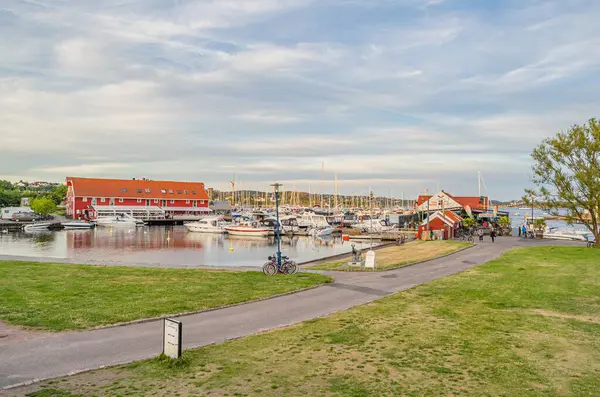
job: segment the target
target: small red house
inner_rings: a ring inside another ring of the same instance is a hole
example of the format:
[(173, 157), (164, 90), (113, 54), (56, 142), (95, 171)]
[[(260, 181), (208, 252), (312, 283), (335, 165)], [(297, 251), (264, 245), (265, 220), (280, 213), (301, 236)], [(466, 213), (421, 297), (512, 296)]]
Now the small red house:
[(195, 182), (160, 181), (144, 179), (109, 179), (66, 177), (67, 188), (66, 215), (78, 219), (94, 219), (98, 210), (109, 209), (129, 211), (133, 208), (149, 213), (159, 213), (170, 216), (208, 212), (209, 199), (203, 183)]
[(429, 216), (429, 222), (426, 218), (419, 226), (418, 237), (421, 238), (425, 235), (427, 239), (428, 227), (428, 221), (429, 223), (429, 232), (432, 231), (438, 236), (445, 240), (454, 238), (457, 230), (463, 218), (462, 218), (452, 211), (445, 211), (445, 214), (440, 211), (436, 211)]

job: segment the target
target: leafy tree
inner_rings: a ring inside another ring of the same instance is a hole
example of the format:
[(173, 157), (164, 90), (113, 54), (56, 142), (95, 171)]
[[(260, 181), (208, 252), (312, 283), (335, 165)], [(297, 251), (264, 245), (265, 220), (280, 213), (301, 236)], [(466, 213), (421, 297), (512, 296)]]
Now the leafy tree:
[(0, 207), (15, 207), (20, 205), (21, 199), (21, 195), (18, 191), (14, 190), (4, 190), (0, 189)]
[(476, 221), (472, 218), (468, 217), (469, 218), (464, 218), (462, 222), (464, 227), (470, 228), (476, 225)]
[(503, 216), (499, 218), (499, 224), (505, 227), (509, 227), (511, 226), (511, 222), (508, 216)]
[(10, 181), (4, 180), (0, 180), (0, 190), (11, 190), (13, 189), (13, 185)]
[(67, 190), (67, 186), (62, 184), (52, 188), (50, 192), (50, 195), (52, 199), (56, 205), (60, 205), (64, 200), (66, 198)]
[(48, 197), (39, 197), (31, 200), (31, 207), (34, 212), (41, 215), (48, 215), (52, 213), (56, 210), (56, 205), (52, 199)]
[(566, 220), (571, 224), (575, 222), (582, 223), (595, 237), (596, 247), (600, 249), (600, 121), (591, 118), (585, 125), (573, 125), (568, 131), (558, 133), (555, 137), (546, 139), (533, 151), (532, 156), (534, 161), (533, 172), (533, 181), (537, 186), (537, 190), (526, 190), (526, 194), (523, 198), (528, 205), (532, 205), (532, 201), (542, 203), (543, 207), (554, 215), (559, 215), (559, 209), (566, 209)]
[(544, 230), (546, 226), (546, 222), (545, 219), (535, 219), (533, 225), (534, 225), (534, 229), (540, 231)]

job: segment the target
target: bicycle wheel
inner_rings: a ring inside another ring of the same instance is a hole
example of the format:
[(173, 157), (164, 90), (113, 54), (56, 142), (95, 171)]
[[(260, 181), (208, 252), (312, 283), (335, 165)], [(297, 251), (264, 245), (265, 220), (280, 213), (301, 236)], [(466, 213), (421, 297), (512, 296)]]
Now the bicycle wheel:
[(294, 261), (286, 261), (282, 266), (283, 273), (291, 275), (296, 274), (298, 270), (298, 266), (297, 265)]
[(272, 276), (276, 274), (277, 272), (277, 268), (272, 262), (268, 262), (263, 265), (263, 272), (265, 275)]
[(474, 241), (474, 240), (473, 236), (469, 236), (468, 238), (468, 242), (473, 243)]

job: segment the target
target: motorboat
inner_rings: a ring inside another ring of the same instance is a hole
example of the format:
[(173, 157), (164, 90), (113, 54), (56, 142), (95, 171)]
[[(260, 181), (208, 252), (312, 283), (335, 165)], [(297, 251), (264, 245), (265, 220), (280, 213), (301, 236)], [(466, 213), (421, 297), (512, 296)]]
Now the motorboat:
[(390, 232), (394, 230), (396, 226), (389, 224), (385, 219), (371, 219), (350, 226), (354, 229), (358, 229), (365, 232), (370, 233), (381, 233)]
[(543, 238), (550, 239), (562, 240), (579, 241), (589, 241), (589, 236), (591, 235), (591, 231), (586, 230), (564, 229), (552, 228), (548, 228), (544, 231)]
[(327, 221), (326, 217), (323, 215), (318, 215), (314, 213), (310, 212), (304, 212), (298, 219), (297, 217), (298, 224), (300, 228), (304, 228), (308, 229), (313, 228), (326, 228), (331, 226)]
[(65, 229), (72, 230), (82, 230), (91, 229), (95, 227), (95, 223), (91, 222), (63, 222), (62, 225)]
[(100, 217), (96, 218), (95, 223), (98, 227), (121, 227), (126, 228), (124, 227), (134, 228), (138, 226), (138, 222), (133, 218), (126, 217), (120, 216), (108, 216), (104, 217)]
[(315, 237), (320, 237), (329, 236), (333, 234), (336, 229), (335, 228), (330, 226), (331, 227), (309, 229), (309, 235), (311, 235)]
[(43, 231), (47, 231), (57, 223), (55, 222), (39, 222), (41, 223), (37, 223), (29, 224), (24, 227), (24, 231), (26, 232)]
[(224, 220), (220, 217), (206, 217), (194, 222), (185, 223), (184, 225), (190, 232), (209, 233), (214, 233), (221, 234), (226, 232), (225, 227), (227, 225)]
[(267, 237), (272, 230), (269, 227), (261, 226), (256, 221), (251, 223), (227, 226), (225, 228), (228, 234), (236, 236), (244, 236), (263, 237)]

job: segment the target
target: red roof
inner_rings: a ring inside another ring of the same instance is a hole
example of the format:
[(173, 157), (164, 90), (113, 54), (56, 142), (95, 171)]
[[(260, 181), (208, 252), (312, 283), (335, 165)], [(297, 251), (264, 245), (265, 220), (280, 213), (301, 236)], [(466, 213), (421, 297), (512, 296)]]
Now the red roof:
[(162, 181), (138, 179), (134, 180), (85, 178), (71, 177), (67, 177), (67, 185), (72, 185), (75, 197), (103, 197), (126, 198), (142, 198), (200, 200), (209, 200), (209, 199), (202, 182), (188, 182)]
[(455, 213), (452, 211), (445, 211), (445, 217), (449, 219), (454, 223), (461, 221), (463, 218), (459, 216)]
[[(489, 199), (486, 197), (484, 197), (484, 205), (480, 205), (480, 198), (476, 196), (454, 196), (446, 192), (442, 191), (445, 194), (452, 199), (453, 199), (465, 208), (468, 205), (472, 209), (486, 208), (485, 203), (489, 203)], [(427, 202), (434, 195), (424, 195), (422, 196), (418, 196), (417, 201), (417, 206)]]

